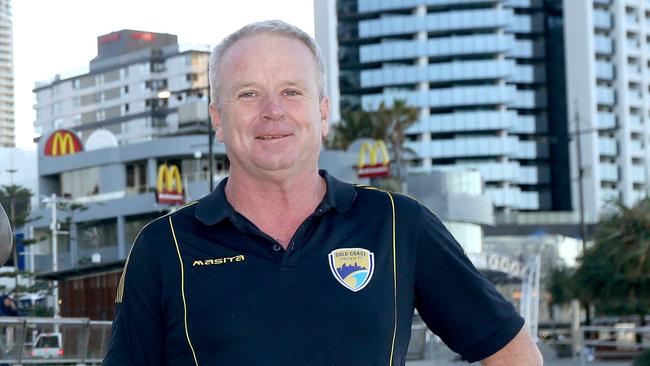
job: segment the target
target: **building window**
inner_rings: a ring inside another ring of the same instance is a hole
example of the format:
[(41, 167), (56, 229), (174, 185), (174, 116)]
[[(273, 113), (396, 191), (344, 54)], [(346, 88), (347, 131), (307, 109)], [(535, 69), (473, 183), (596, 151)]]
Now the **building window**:
[(107, 220), (79, 225), (79, 234), (78, 236), (79, 248), (84, 249), (94, 249), (102, 247), (109, 247), (117, 245), (117, 227), (115, 218), (110, 220)]
[(60, 175), (61, 193), (64, 196), (74, 199), (96, 195), (100, 193), (100, 174), (99, 167), (91, 167), (93, 168), (82, 169), (63, 173)]
[(146, 161), (138, 162), (126, 164), (126, 177), (127, 195), (133, 195), (148, 192), (149, 189), (147, 181), (147, 164)]

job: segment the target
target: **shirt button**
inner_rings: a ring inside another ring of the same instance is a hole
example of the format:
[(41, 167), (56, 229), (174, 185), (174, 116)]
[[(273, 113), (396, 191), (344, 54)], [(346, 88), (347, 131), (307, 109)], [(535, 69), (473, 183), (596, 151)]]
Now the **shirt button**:
[(280, 245), (276, 244), (273, 245), (273, 250), (276, 251), (276, 252), (281, 250), (283, 248)]

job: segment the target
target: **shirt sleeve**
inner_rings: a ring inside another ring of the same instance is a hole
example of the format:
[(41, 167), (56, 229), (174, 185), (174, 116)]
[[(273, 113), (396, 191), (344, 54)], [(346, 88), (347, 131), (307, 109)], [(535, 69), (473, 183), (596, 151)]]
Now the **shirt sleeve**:
[(143, 230), (138, 236), (127, 259), (117, 292), (115, 316), (112, 327), (112, 335), (107, 354), (103, 362), (103, 366), (158, 366), (162, 364), (162, 316), (160, 296), (161, 288), (160, 265), (151, 249), (152, 244)]
[(495, 353), (505, 346), (522, 328), (524, 321), (517, 313), (513, 305), (501, 296), (490, 282), (474, 267), (460, 246), (438, 218), (426, 208), (422, 207), (418, 228), (418, 236), (416, 254), (416, 292), (415, 305), (420, 315), (431, 331), (438, 335), (448, 347), (468, 361), (473, 362), (483, 359)]

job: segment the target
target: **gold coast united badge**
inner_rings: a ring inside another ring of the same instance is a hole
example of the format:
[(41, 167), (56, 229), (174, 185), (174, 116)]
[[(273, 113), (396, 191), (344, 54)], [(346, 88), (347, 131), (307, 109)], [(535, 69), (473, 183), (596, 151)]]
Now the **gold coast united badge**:
[(330, 269), (335, 279), (345, 287), (350, 290), (356, 292), (362, 290), (371, 280), (374, 270), (374, 254), (368, 250), (361, 248), (341, 248), (330, 252), (328, 256)]

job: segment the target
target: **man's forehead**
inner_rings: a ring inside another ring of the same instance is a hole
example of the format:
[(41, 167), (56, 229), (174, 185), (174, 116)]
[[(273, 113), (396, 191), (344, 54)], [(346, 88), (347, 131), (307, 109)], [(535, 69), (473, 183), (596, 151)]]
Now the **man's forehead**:
[[(254, 84), (260, 81), (260, 77), (266, 78), (274, 78), (284, 84), (292, 84), (301, 85), (310, 84), (315, 74), (295, 71), (299, 64), (308, 65), (316, 74), (318, 69), (316, 58), (306, 44), (300, 40), (286, 35), (262, 33), (245, 37), (235, 42), (224, 53), (220, 63), (220, 72), (222, 80), (227, 80), (231, 87), (238, 88), (244, 85)], [(261, 63), (269, 63), (273, 69), (277, 66), (279, 74), (270, 73), (260, 67)], [(287, 69), (285, 62), (295, 67)], [(286, 45), (289, 49), (278, 49)], [(283, 61), (276, 65), (274, 61)]]
[(295, 53), (289, 54), (285, 54), (275, 53), (274, 47), (270, 47), (269, 43), (273, 43), (276, 48), (278, 45), (292, 48), (294, 52), (304, 52), (310, 56), (312, 61), (316, 64), (316, 57), (308, 46), (301, 40), (288, 35), (272, 33), (263, 33), (248, 35), (236, 41), (232, 44), (223, 52), (220, 63), (222, 67), (226, 64), (234, 62), (239, 63), (246, 60), (237, 59), (243, 55), (249, 57), (253, 57), (257, 54), (271, 53), (275, 56), (284, 56), (288, 58), (295, 58)]

